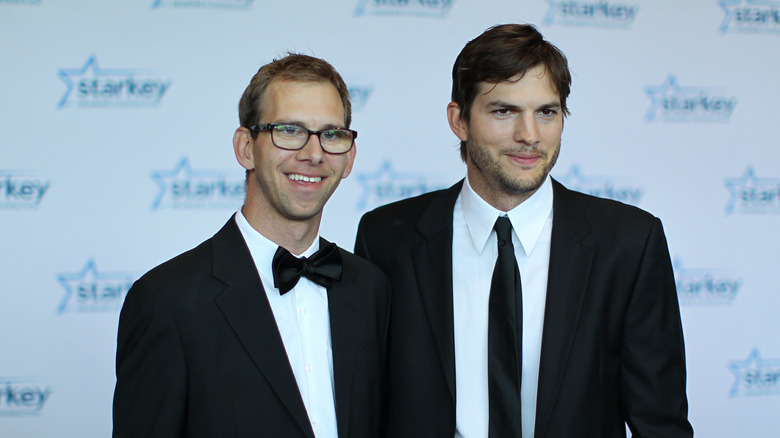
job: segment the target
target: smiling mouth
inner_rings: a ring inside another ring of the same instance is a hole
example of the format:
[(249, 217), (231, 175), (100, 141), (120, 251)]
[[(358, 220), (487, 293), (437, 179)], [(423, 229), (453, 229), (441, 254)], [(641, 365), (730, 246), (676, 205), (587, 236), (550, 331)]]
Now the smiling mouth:
[(308, 183), (319, 183), (322, 179), (322, 177), (309, 177), (304, 175), (296, 174), (287, 174), (288, 178), (293, 181), (303, 182)]

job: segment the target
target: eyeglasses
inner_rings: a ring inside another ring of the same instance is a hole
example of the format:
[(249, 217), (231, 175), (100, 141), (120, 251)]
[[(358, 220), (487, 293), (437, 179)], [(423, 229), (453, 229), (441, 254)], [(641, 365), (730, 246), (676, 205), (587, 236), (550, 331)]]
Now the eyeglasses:
[(324, 151), (331, 154), (343, 154), (347, 152), (351, 149), (358, 134), (356, 131), (348, 129), (328, 129), (317, 131), (313, 131), (298, 125), (292, 124), (271, 123), (254, 125), (248, 128), (254, 132), (270, 131), (272, 142), (276, 147), (287, 150), (298, 150), (303, 148), (307, 143), (311, 135), (317, 135), (321, 146)]

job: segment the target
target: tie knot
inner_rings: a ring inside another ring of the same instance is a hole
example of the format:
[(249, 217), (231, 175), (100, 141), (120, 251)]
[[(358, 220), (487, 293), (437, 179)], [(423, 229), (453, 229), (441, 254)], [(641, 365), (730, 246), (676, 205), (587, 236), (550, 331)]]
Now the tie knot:
[(496, 230), (497, 237), (499, 241), (511, 241), (511, 234), (512, 226), (510, 221), (507, 216), (499, 216), (493, 228)]
[(309, 258), (303, 257), (299, 259), (280, 246), (277, 250), (272, 261), (272, 269), (274, 280), (274, 285), (284, 294), (293, 288), (302, 276), (327, 289), (333, 280), (340, 280), (342, 271), (341, 257), (335, 244), (329, 243), (321, 248)]

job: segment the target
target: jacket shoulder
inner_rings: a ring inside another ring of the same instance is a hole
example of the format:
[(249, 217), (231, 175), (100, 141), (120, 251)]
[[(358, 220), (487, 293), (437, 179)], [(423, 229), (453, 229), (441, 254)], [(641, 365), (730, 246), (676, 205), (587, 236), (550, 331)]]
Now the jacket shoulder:
[(361, 219), (360, 227), (392, 227), (397, 228), (406, 225), (413, 226), (418, 223), (422, 215), (432, 207), (438, 210), (451, 210), (460, 191), (463, 180), (448, 188), (430, 192), (384, 205), (366, 213)]
[(141, 303), (157, 302), (171, 310), (189, 307), (194, 302), (211, 297), (219, 289), (214, 287), (213, 266), (213, 254), (209, 240), (196, 247), (174, 257), (151, 269), (134, 282), (127, 294), (125, 301), (125, 307), (134, 302)]
[(203, 242), (197, 246), (162, 263), (153, 268), (141, 277), (141, 280), (151, 281), (156, 283), (160, 281), (186, 281), (198, 275), (197, 273), (204, 272), (210, 274), (212, 269), (212, 253), (210, 239)]
[(359, 281), (367, 280), (379, 284), (383, 284), (389, 282), (384, 272), (375, 264), (361, 257), (360, 257), (345, 249), (338, 247), (342, 258), (342, 262), (345, 270), (348, 270), (355, 274)]
[(363, 218), (367, 221), (371, 222), (378, 221), (382, 222), (386, 221), (407, 223), (418, 218), (425, 209), (437, 196), (441, 194), (445, 190), (438, 190), (398, 201), (381, 206), (364, 214)]

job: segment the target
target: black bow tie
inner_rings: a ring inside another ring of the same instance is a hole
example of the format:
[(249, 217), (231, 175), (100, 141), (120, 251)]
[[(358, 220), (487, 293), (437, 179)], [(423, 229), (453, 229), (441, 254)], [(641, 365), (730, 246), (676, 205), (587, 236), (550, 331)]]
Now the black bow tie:
[(305, 277), (317, 284), (326, 288), (330, 286), (332, 280), (340, 280), (342, 271), (342, 262), (337, 246), (333, 243), (328, 243), (308, 258), (304, 257), (298, 258), (282, 247), (278, 248), (273, 258), (272, 265), (274, 284), (283, 295), (294, 287), (298, 282), (301, 276)]

